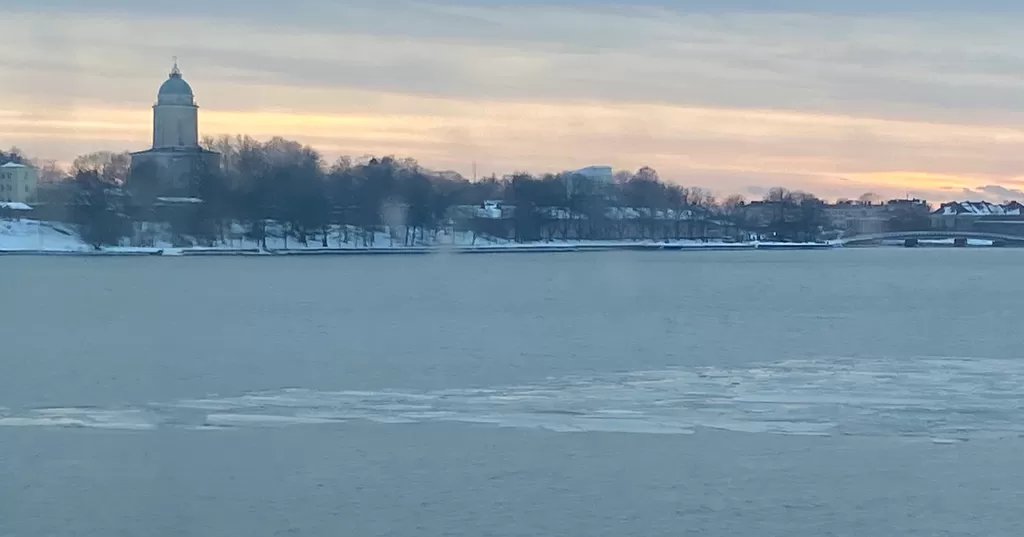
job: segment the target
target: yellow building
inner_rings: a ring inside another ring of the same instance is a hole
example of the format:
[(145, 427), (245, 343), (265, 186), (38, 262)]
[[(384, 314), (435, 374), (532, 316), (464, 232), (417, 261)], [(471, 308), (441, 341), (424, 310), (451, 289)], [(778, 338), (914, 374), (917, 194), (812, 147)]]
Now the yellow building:
[(26, 203), (35, 201), (38, 185), (38, 172), (34, 167), (11, 162), (0, 166), (0, 202), (15, 202)]

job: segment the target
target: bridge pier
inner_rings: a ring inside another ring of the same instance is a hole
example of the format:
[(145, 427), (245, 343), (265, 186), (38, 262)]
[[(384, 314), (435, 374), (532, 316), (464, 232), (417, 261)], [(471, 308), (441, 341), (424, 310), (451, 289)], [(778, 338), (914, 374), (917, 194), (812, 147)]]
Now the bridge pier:
[(958, 238), (954, 238), (954, 247), (965, 247), (969, 244), (967, 238), (961, 237), (956, 237)]

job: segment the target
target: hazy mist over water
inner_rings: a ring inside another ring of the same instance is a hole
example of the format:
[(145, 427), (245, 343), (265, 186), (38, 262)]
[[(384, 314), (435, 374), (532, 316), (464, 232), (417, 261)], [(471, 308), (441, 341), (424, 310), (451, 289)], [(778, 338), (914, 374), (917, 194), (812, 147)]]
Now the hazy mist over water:
[(5, 293), (8, 314), (0, 325), (0, 484), (0, 535), (657, 535), (1017, 535), (1021, 526), (1021, 403), (1024, 374), (1017, 312), (1024, 295), (1017, 281), (1024, 251), (1009, 249), (850, 249), (824, 252), (713, 252), (398, 256), (341, 258), (4, 258), (0, 273), (17, 284)]

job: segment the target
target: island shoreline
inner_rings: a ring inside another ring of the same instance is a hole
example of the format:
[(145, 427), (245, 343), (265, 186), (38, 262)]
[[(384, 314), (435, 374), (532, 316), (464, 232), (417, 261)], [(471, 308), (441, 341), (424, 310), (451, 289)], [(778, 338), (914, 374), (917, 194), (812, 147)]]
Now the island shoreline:
[(200, 257), (223, 256), (274, 257), (407, 255), (453, 254), (464, 255), (499, 254), (613, 252), (639, 251), (646, 252), (671, 252), (781, 250), (832, 250), (843, 246), (829, 243), (715, 243), (693, 244), (651, 243), (625, 244), (534, 244), (486, 246), (452, 246), (396, 247), (275, 249), (265, 250), (246, 248), (117, 248), (95, 250), (69, 250), (23, 249), (0, 250), (0, 256), (33, 256), (134, 257), (150, 256), (165, 257)]

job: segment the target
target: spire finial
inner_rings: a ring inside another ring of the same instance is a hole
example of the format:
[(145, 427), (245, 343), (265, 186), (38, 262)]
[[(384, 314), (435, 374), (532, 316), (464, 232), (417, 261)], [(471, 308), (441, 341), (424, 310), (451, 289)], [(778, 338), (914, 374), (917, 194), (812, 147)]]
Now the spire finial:
[(180, 76), (181, 72), (178, 66), (178, 60), (177, 56), (173, 56), (173, 64), (171, 72), (171, 76)]

